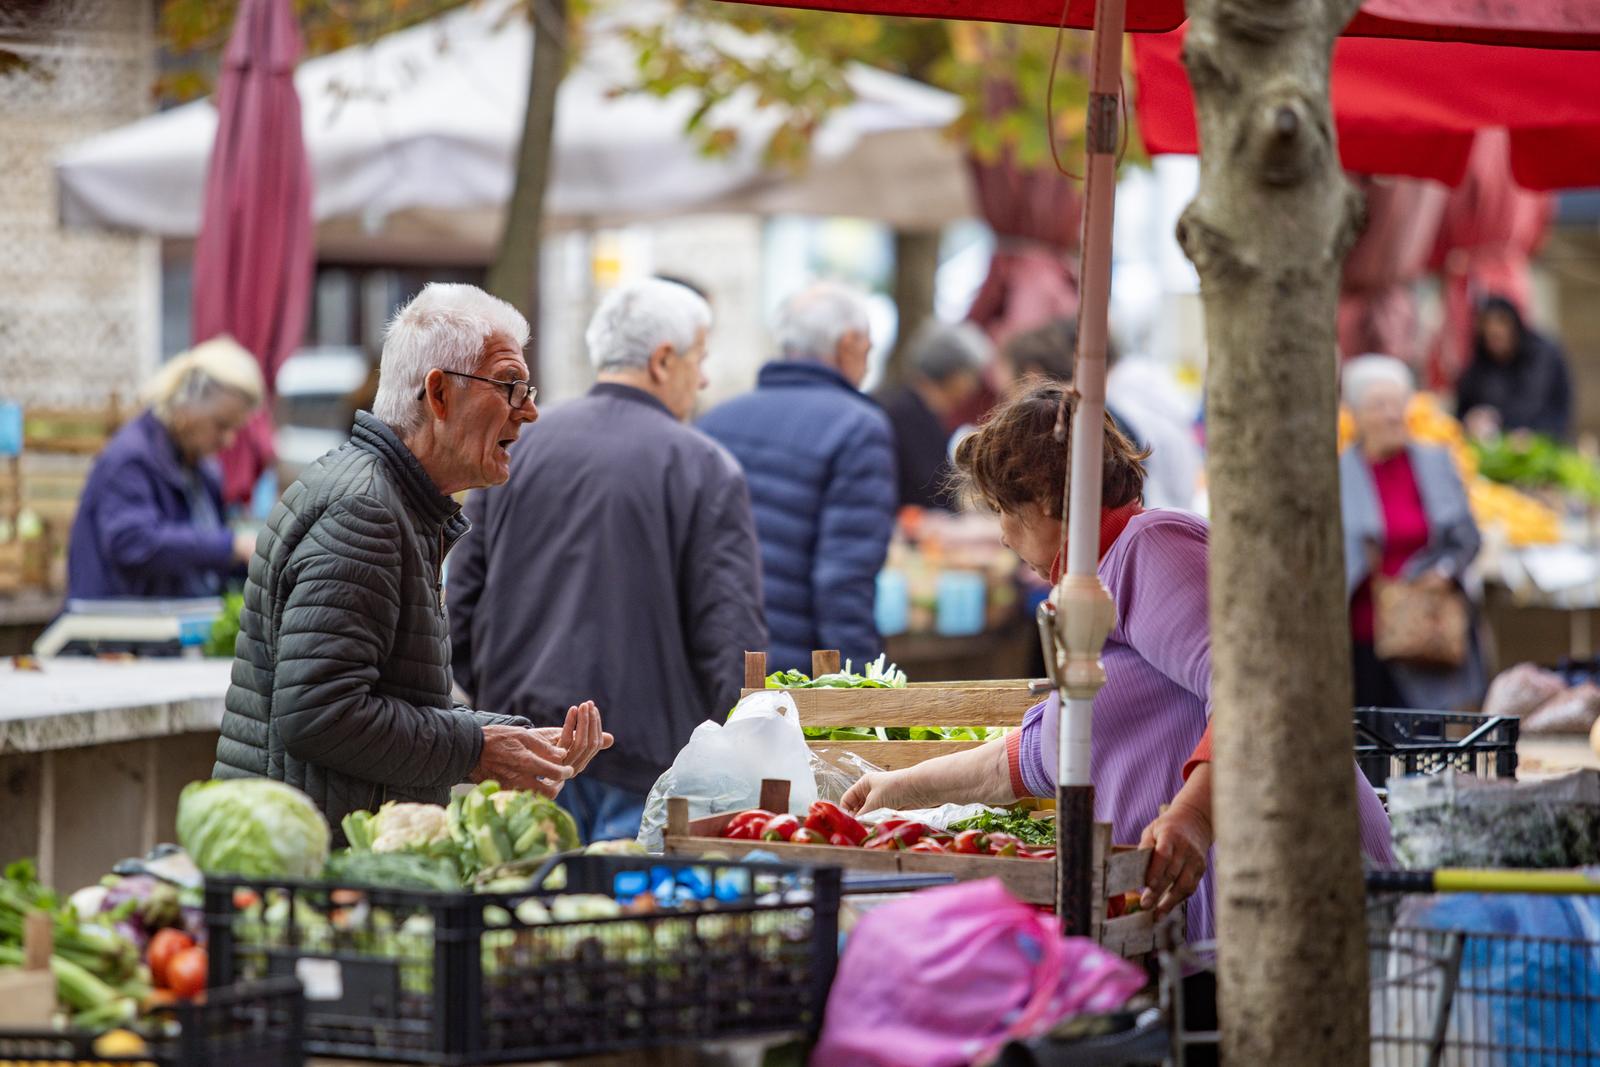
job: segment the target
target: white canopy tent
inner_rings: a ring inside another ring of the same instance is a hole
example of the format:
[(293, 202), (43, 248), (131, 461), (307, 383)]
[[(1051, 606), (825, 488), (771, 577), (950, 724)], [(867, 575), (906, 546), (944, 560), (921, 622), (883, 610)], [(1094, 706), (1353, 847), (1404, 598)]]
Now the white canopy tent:
[[(615, 95), (633, 74), (630, 50), (615, 26), (594, 25), (560, 91), (547, 210), (553, 227), (596, 227), (663, 216), (728, 211), (863, 216), (907, 228), (930, 229), (972, 214), (961, 153), (940, 133), (960, 110), (953, 96), (901, 77), (861, 66), (848, 74), (858, 99), (832, 116), (815, 136), (813, 164), (802, 174), (766, 168), (760, 152), (775, 118), (757, 107), (752, 94), (728, 101), (713, 117), (741, 133), (732, 154), (715, 159), (701, 155), (683, 131), (695, 102), (686, 96)], [(510, 195), (529, 75), (532, 27), (501, 4), (472, 5), (375, 42), (306, 61), (296, 74), (315, 189), (314, 211), (322, 253), (395, 255), (408, 247), (424, 250), (434, 262), (486, 259), (494, 247), (503, 205)], [(198, 229), (204, 171), (216, 127), (216, 109), (204, 99), (110, 131), (69, 148), (56, 162), (62, 223), (127, 229), (172, 238), (192, 238)], [(754, 47), (779, 48), (780, 41), (753, 41)]]

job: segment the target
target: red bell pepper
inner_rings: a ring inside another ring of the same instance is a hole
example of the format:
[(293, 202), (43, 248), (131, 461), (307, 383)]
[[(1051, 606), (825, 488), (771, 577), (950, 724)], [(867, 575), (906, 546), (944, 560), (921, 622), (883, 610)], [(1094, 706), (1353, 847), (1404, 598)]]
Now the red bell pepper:
[(892, 821), (898, 823), (891, 829), (885, 830), (885, 824), (880, 824), (875, 834), (864, 843), (863, 847), (882, 850), (895, 849), (907, 849), (932, 833), (931, 829), (922, 823), (899, 820), (886, 820), (886, 823)]
[(778, 815), (767, 821), (761, 832), (761, 840), (788, 842), (801, 827), (800, 819), (796, 815), (786, 813)]
[(1019, 839), (1010, 834), (998, 832), (989, 835), (990, 854), (1005, 857), (1017, 857), (1022, 844)]
[(1033, 848), (1021, 847), (1018, 851), (1018, 856), (1026, 859), (1047, 860), (1056, 858), (1056, 849), (1052, 847)]
[(819, 832), (802, 826), (796, 830), (794, 834), (788, 841), (792, 844), (826, 844), (827, 840)]
[(923, 838), (909, 846), (906, 850), (911, 852), (945, 854), (949, 851), (943, 843), (931, 838)]
[(763, 809), (751, 809), (735, 815), (728, 823), (723, 833), (724, 838), (740, 840), (758, 840), (765, 828), (767, 823), (775, 817), (774, 813)]
[(986, 855), (989, 851), (988, 835), (983, 831), (976, 829), (963, 830), (955, 836), (951, 851), (962, 854), (969, 854)]
[(827, 839), (827, 842), (833, 846), (844, 847), (856, 847), (861, 843), (852, 840), (847, 836), (841, 833), (832, 833)]
[(804, 823), (805, 827), (820, 833), (829, 838), (837, 834), (846, 838), (854, 845), (862, 843), (869, 836), (866, 827), (834, 803), (820, 800), (811, 804)]

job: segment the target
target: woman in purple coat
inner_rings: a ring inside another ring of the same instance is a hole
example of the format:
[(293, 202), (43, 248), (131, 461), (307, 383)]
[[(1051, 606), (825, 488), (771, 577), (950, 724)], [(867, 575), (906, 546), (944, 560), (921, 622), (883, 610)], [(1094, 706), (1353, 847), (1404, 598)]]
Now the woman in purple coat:
[[(1107, 681), (1094, 702), (1092, 772), (1097, 820), (1113, 824), (1113, 840), (1154, 847), (1147, 902), (1162, 913), (1192, 893), (1185, 915), (1190, 941), (1213, 936), (1209, 851), (1212, 843), (1208, 726), (1212, 710), (1207, 571), (1208, 526), (1203, 519), (1183, 511), (1141, 508), (1143, 454), (1107, 421), (1098, 573), (1116, 605), (1118, 618), (1102, 652)], [(999, 408), (957, 451), (956, 465), (975, 493), (1000, 513), (1006, 543), (1042, 577), (1059, 578), (1061, 535), (1060, 498), (1066, 474), (1067, 451), (1053, 439), (1063, 388), (1050, 384), (1037, 387)], [(857, 811), (884, 807), (911, 808), (951, 802), (1010, 803), (1022, 796), (1054, 796), (1060, 705), (1055, 696), (1029, 710), (1021, 728), (987, 745), (897, 771), (867, 775), (843, 799), (844, 807)], [(1354, 767), (1363, 853), (1375, 864), (1393, 865), (1388, 819), (1373, 789)]]
[(168, 361), (144, 391), (149, 408), (121, 429), (109, 442), (92, 467), (73, 522), (68, 549), (68, 592), (75, 600), (138, 597), (178, 598), (219, 595), (226, 574), (248, 560), (254, 548), (254, 534), (233, 534), (224, 522), (219, 475), (212, 457), (227, 446), (263, 400), (264, 386), (257, 360), (231, 339), (220, 336)]

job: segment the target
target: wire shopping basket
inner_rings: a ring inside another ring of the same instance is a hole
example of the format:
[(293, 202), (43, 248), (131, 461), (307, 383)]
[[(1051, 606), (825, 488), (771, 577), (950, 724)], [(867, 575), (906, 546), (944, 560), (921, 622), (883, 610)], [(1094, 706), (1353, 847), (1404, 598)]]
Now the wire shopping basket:
[[(1437, 887), (1429, 871), (1425, 879), (1369, 876), (1367, 919), (1370, 992), (1371, 1062), (1374, 1067), (1600, 1067), (1600, 898), (1592, 881), (1585, 895), (1571, 895), (1544, 872), (1441, 872)], [(1214, 967), (1215, 945), (1201, 944), (1161, 949), (1162, 1002), (1171, 1024), (1172, 1062), (1179, 1067), (1213, 1057), (1218, 1033), (1188, 1028), (1179, 991), (1184, 974)], [(1447, 892), (1448, 885), (1472, 882), (1475, 892)], [(1413, 895), (1438, 888), (1438, 896)], [(1444, 878), (1446, 874), (1478, 876), (1474, 878)]]

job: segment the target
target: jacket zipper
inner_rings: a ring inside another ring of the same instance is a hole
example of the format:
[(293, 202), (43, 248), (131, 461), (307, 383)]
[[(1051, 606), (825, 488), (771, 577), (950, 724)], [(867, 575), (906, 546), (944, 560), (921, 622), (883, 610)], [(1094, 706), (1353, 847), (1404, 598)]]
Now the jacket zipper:
[(436, 562), (435, 575), (435, 597), (439, 612), (443, 617), (444, 611), (444, 596), (442, 586), (442, 573), (446, 550), (445, 530), (441, 529), (439, 535), (439, 555)]

